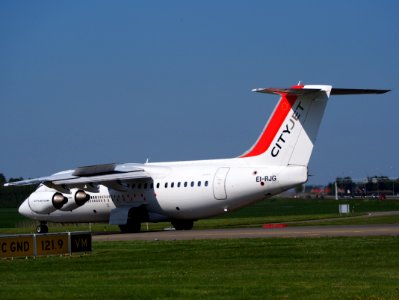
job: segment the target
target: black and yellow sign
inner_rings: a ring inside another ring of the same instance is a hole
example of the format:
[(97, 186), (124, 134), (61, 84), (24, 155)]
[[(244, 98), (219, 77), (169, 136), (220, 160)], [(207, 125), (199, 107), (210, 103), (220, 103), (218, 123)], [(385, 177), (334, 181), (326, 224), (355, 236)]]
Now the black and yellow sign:
[(28, 235), (30, 236), (2, 237), (0, 239), (0, 257), (13, 257), (30, 256), (34, 256), (34, 240), (32, 235)]
[(44, 255), (63, 254), (68, 253), (68, 234), (52, 234), (50, 235), (37, 235), (36, 238), (36, 245), (37, 253), (35, 254), (39, 255), (37, 256)]
[(88, 252), (92, 251), (92, 237), (90, 232), (74, 232), (70, 233), (45, 234), (25, 235), (14, 235), (0, 236), (0, 257), (10, 257), (33, 256), (39, 256), (63, 254), (70, 254), (76, 252)]
[(91, 238), (91, 234), (89, 233), (79, 233), (77, 234), (71, 234), (71, 241), (70, 239), (71, 245), (71, 251), (72, 253), (77, 252), (88, 252), (92, 251)]

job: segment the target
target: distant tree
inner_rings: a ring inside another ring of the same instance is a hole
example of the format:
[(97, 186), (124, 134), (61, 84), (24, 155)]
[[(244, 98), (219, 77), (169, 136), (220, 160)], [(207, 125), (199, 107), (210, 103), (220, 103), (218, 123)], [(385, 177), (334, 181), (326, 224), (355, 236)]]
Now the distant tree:
[(11, 178), (10, 177), (9, 182), (15, 182), (23, 180), (23, 178), (21, 177), (17, 177), (19, 178)]
[[(399, 188), (399, 178), (394, 179), (387, 176), (369, 176), (364, 180), (355, 182), (349, 177), (337, 177), (336, 180), (338, 187), (338, 189), (344, 191), (345, 195), (349, 189), (354, 196), (364, 196), (373, 194), (384, 193), (391, 195), (397, 195)], [(335, 182), (332, 182), (327, 185), (332, 188), (334, 194), (334, 188)]]
[[(3, 185), (6, 181), (4, 174), (0, 174), (0, 208), (16, 208), (35, 190), (36, 186), (16, 186), (4, 187)], [(20, 177), (18, 178), (10, 178), (8, 182), (15, 182), (24, 179)]]
[(392, 192), (392, 181), (389, 177), (385, 176), (379, 176), (377, 178), (379, 185), (379, 189), (383, 191), (387, 191), (391, 190)]
[(327, 186), (330, 192), (328, 193), (331, 195), (335, 195), (335, 182), (329, 182)]
[(355, 190), (356, 186), (351, 177), (347, 176), (345, 177), (337, 177), (336, 180), (337, 184), (339, 189), (343, 189), (345, 194), (347, 194), (349, 190), (349, 194), (353, 194)]
[(2, 186), (5, 182), (6, 184), (6, 179), (4, 175), (2, 174), (4, 173), (0, 173), (0, 186)]
[(298, 194), (303, 192), (304, 188), (303, 184), (299, 184), (301, 185), (297, 185), (295, 188), (295, 192)]

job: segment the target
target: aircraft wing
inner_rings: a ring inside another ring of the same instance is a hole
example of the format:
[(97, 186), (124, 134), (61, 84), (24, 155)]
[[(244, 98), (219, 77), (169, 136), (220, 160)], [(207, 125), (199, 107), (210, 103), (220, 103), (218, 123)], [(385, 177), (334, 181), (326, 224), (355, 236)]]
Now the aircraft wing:
[(107, 183), (115, 181), (126, 180), (141, 179), (150, 178), (149, 174), (144, 170), (143, 165), (127, 163), (128, 164), (107, 164), (90, 166), (80, 167), (73, 170), (69, 170), (57, 173), (49, 176), (8, 183), (3, 186), (10, 186), (33, 185), (43, 183), (47, 185), (53, 185), (57, 186), (62, 185), (71, 185), (97, 183)]

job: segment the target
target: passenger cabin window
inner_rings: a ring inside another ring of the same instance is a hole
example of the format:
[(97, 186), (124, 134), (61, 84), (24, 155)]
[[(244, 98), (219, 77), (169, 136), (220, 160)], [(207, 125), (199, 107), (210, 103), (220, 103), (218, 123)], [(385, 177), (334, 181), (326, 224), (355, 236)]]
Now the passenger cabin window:
[[(205, 182), (200, 181), (194, 182), (196, 181), (186, 182), (188, 181), (182, 182), (178, 181), (180, 182), (170, 182), (170, 186), (168, 182), (165, 182), (164, 187), (167, 188), (168, 188), (168, 184), (170, 188), (175, 188), (186, 187), (190, 186), (191, 187), (196, 187), (194, 186), (201, 187), (201, 186), (208, 187), (209, 185), (209, 181), (203, 181)], [(149, 187), (151, 189), (153, 189), (154, 188), (154, 184), (152, 182)], [(156, 183), (156, 188), (159, 188), (160, 186), (160, 182)], [(147, 189), (147, 184), (146, 185), (145, 183), (144, 188)]]

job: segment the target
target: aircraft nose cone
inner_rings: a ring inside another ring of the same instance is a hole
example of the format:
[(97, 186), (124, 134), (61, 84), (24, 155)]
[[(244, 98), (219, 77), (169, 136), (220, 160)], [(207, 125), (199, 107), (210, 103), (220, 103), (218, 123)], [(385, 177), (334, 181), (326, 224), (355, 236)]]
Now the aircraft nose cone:
[(28, 203), (29, 198), (27, 198), (19, 207), (18, 211), (19, 213), (20, 214), (24, 216), (29, 217), (31, 214), (31, 210)]

